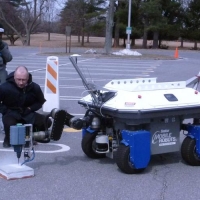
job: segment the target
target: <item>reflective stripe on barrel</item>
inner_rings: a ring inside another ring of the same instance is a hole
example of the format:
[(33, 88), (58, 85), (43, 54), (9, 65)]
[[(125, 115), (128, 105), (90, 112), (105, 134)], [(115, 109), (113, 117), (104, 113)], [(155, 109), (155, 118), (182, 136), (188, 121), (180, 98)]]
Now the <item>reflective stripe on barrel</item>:
[(52, 93), (56, 94), (57, 90), (56, 86), (57, 82), (58, 75), (57, 72), (57, 65), (58, 65), (57, 61), (53, 61), (49, 60), (49, 63), (47, 65), (47, 83), (46, 81), (47, 87), (47, 93)]

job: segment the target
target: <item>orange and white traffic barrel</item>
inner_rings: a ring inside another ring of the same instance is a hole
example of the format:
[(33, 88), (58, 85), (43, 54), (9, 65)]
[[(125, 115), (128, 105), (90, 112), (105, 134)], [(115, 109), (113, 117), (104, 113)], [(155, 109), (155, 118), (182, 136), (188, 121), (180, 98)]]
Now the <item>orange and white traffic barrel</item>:
[(43, 106), (43, 111), (46, 112), (51, 112), (52, 109), (57, 108), (59, 109), (60, 105), (59, 94), (59, 80), (58, 61), (58, 57), (54, 56), (49, 56), (48, 58), (47, 56), (46, 71), (46, 76), (45, 81), (44, 94), (46, 101)]

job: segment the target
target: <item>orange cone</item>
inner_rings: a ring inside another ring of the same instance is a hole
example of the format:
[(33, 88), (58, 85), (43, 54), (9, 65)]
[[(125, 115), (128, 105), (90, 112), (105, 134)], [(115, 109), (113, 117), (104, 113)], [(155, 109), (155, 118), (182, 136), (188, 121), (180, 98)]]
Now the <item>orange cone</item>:
[(179, 58), (178, 52), (178, 48), (176, 46), (175, 55), (174, 53), (174, 58), (177, 58), (175, 59)]

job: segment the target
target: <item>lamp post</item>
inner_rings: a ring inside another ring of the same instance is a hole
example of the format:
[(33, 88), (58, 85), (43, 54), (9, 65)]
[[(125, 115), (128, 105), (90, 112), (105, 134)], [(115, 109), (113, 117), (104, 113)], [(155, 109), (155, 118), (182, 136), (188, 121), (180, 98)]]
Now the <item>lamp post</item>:
[(130, 36), (132, 31), (131, 22), (131, 10), (132, 0), (129, 0), (129, 4), (128, 19), (128, 27), (126, 29), (127, 36), (127, 40), (126, 49), (130, 49)]
[(109, 54), (111, 50), (112, 44), (112, 36), (113, 24), (114, 12), (114, 8), (115, 2), (114, 0), (110, 0), (109, 5), (109, 7), (106, 20), (106, 32), (105, 43), (104, 50), (106, 54)]

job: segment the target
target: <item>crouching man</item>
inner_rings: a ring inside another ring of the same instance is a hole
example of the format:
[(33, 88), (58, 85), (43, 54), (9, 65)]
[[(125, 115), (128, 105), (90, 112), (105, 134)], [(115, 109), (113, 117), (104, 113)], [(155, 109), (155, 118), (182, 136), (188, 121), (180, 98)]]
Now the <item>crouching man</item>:
[(35, 112), (40, 109), (46, 100), (45, 99), (42, 91), (40, 87), (36, 82), (32, 82), (32, 75), (28, 72), (27, 68), (23, 66), (18, 66), (16, 70), (8, 75), (6, 82), (0, 85), (0, 112), (3, 116), (3, 121), (5, 132), (5, 136), (3, 144), (4, 148), (10, 147), (10, 126), (15, 125), (18, 123), (27, 124), (33, 124), (33, 131), (46, 131), (45, 123), (50, 127), (52, 122), (49, 118), (47, 124), (46, 121), (46, 116)]

